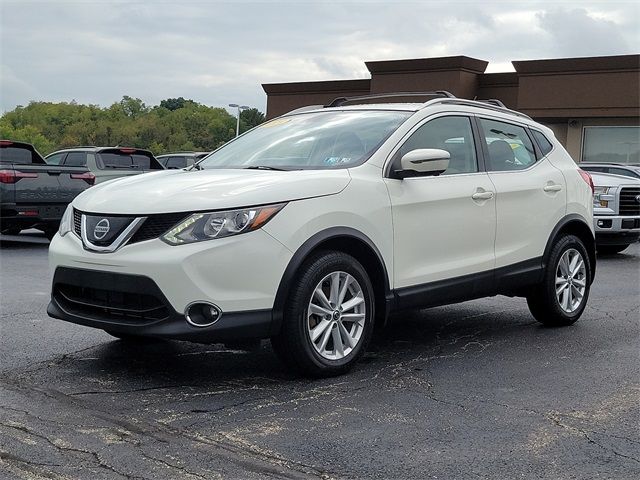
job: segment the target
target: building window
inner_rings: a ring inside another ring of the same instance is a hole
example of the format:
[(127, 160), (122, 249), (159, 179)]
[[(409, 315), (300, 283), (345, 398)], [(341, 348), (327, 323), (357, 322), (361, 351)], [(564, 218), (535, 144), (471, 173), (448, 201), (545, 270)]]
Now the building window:
[(609, 127), (585, 127), (584, 131), (582, 155), (582, 161), (586, 162), (609, 163), (623, 163), (627, 164), (640, 163), (640, 127), (634, 126), (613, 126)]

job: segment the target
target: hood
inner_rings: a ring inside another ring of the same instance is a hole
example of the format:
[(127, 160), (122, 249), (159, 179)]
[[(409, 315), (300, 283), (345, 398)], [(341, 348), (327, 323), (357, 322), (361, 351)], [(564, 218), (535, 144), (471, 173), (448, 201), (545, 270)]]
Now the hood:
[(640, 185), (640, 179), (636, 179), (631, 177), (619, 175), (605, 173), (595, 172), (589, 172), (593, 180), (594, 186), (610, 186), (610, 187), (623, 185), (636, 186)]
[(347, 170), (319, 170), (275, 171), (232, 169), (213, 169), (209, 170), (169, 170), (126, 177), (103, 183), (87, 189), (74, 200), (73, 206), (82, 211), (97, 213), (126, 214), (147, 214), (212, 210), (232, 208), (275, 203), (335, 194), (343, 190), (349, 184), (350, 176)]

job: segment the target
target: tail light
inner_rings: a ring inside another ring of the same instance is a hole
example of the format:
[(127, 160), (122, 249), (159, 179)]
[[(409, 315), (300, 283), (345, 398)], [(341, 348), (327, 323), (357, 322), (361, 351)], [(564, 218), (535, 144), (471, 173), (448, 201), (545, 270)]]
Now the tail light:
[(578, 171), (583, 180), (588, 184), (591, 189), (593, 195), (595, 192), (595, 187), (593, 182), (592, 177), (589, 173), (581, 169), (578, 169)]
[(20, 180), (24, 178), (32, 178), (30, 179), (38, 178), (38, 173), (30, 173), (11, 170), (0, 170), (0, 183), (7, 184), (15, 184)]
[(120, 152), (124, 153), (131, 154), (136, 152), (136, 149), (134, 148), (120, 148)]
[(71, 178), (74, 179), (78, 179), (83, 180), (89, 184), (90, 185), (94, 185), (95, 183), (95, 175), (91, 172), (84, 172), (86, 173), (78, 174), (71, 174)]
[(0, 140), (0, 146), (6, 147), (7, 146), (13, 145), (13, 142), (8, 140)]

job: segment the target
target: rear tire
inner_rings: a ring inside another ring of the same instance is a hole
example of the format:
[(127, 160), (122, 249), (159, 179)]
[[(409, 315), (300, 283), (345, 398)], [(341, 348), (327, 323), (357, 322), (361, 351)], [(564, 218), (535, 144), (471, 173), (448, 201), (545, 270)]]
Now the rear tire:
[(374, 291), (366, 271), (354, 257), (339, 251), (320, 251), (305, 261), (290, 286), (283, 314), (283, 323), (280, 333), (271, 340), (274, 351), (287, 366), (308, 376), (325, 377), (342, 374), (349, 370), (363, 354), (373, 332), (375, 313)]
[(587, 302), (591, 285), (592, 271), (588, 253), (584, 244), (579, 238), (573, 235), (565, 235), (557, 240), (550, 253), (541, 284), (532, 291), (527, 297), (527, 301), (531, 314), (542, 324), (552, 327), (567, 326), (576, 322), (582, 314)]
[(612, 255), (617, 254), (625, 250), (630, 244), (624, 245), (607, 245), (597, 246), (597, 250), (598, 254), (605, 255)]

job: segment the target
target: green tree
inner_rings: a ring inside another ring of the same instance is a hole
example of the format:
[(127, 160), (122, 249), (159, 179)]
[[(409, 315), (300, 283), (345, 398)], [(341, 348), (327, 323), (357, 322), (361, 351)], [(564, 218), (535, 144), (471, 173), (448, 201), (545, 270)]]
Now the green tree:
[(241, 130), (244, 131), (248, 130), (264, 122), (265, 120), (265, 114), (261, 112), (255, 108), (251, 108), (242, 111), (240, 115), (241, 126)]
[[(213, 150), (234, 137), (236, 118), (223, 108), (211, 107), (181, 97), (163, 100), (158, 106), (147, 106), (141, 99), (125, 96), (120, 100), (107, 107), (78, 104), (74, 102), (32, 102), (26, 106), (20, 106), (0, 116), (0, 137), (33, 143), (43, 155), (63, 147), (71, 147), (75, 145), (90, 145), (103, 146), (124, 145), (149, 149), (156, 155), (178, 150)], [(244, 131), (264, 121), (264, 114), (253, 109), (242, 112), (240, 128)]]

